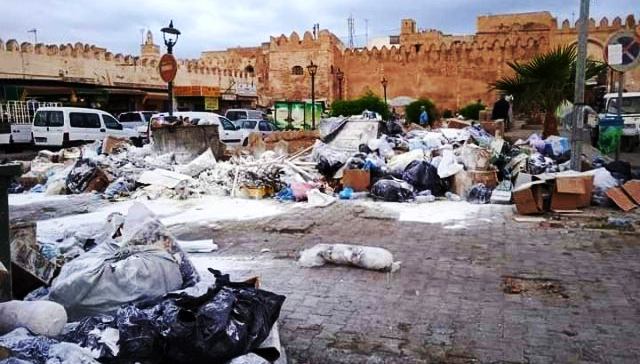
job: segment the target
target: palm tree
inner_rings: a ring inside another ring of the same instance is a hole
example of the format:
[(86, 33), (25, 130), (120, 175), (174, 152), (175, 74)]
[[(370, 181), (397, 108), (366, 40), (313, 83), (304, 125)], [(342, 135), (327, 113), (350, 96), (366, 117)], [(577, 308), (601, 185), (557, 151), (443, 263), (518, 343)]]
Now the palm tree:
[[(554, 113), (558, 106), (566, 99), (573, 99), (575, 81), (577, 52), (575, 45), (560, 46), (546, 53), (536, 55), (526, 63), (508, 62), (509, 67), (515, 72), (512, 76), (506, 76), (490, 84), (491, 89), (496, 90), (504, 94), (512, 94), (520, 106), (528, 110), (538, 110), (544, 113), (543, 133), (545, 137), (558, 134), (558, 126)], [(601, 73), (606, 68), (606, 64), (588, 59), (586, 65), (586, 80), (594, 77)]]

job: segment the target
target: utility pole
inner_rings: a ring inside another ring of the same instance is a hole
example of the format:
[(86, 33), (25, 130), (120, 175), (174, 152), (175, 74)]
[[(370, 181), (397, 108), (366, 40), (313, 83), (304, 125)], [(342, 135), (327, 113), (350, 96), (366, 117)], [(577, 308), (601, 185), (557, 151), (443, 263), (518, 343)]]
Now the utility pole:
[(27, 31), (29, 33), (33, 33), (34, 35), (34, 40), (35, 38), (34, 45), (38, 43), (37, 32), (37, 30), (38, 29), (34, 28)]
[(364, 19), (365, 23), (365, 47), (368, 47), (368, 25), (369, 19)]
[(349, 39), (348, 41), (350, 50), (354, 48), (355, 27), (355, 21), (352, 14), (351, 14), (347, 20), (348, 20), (348, 35)]
[(589, 12), (590, 0), (581, 0), (579, 26), (578, 46), (576, 66), (574, 101), (571, 132), (571, 169), (577, 171), (581, 171), (581, 155), (584, 120), (584, 104), (585, 82), (585, 73), (587, 53), (588, 26), (589, 20)]

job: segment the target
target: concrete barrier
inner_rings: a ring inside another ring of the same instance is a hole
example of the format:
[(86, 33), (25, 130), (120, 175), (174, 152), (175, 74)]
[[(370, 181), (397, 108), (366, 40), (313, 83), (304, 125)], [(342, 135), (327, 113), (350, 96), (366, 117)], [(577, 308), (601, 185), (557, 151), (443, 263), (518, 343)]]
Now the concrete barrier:
[(210, 148), (217, 160), (224, 158), (225, 146), (219, 139), (218, 126), (214, 125), (203, 125), (201, 126), (165, 126), (153, 129), (152, 134), (154, 145), (154, 149), (157, 153), (162, 154), (173, 152), (176, 157), (176, 161), (180, 163), (186, 163), (192, 160)]

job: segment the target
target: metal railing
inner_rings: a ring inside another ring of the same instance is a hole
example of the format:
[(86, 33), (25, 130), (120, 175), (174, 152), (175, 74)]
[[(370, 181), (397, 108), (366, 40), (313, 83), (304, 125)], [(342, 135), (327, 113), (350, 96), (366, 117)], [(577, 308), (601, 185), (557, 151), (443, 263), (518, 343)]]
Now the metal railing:
[(42, 107), (59, 107), (63, 105), (59, 102), (43, 102), (31, 100), (27, 101), (9, 101), (4, 103), (0, 103), (0, 122), (4, 123), (19, 124), (31, 124), (36, 111)]

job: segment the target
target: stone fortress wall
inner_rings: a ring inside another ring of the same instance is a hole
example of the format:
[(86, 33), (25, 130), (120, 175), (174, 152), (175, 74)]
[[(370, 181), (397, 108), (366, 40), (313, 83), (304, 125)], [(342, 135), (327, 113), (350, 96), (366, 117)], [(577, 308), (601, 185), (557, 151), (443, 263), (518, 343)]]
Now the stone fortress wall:
[[(418, 31), (415, 20), (403, 19), (396, 46), (368, 49), (347, 49), (335, 35), (325, 29), (317, 33), (305, 32), (301, 38), (295, 31), (289, 36), (271, 37), (269, 41), (255, 47), (232, 48), (222, 51), (204, 51), (199, 59), (180, 59), (176, 86), (218, 86), (222, 92), (238, 85), (250, 85), (257, 90), (260, 105), (269, 106), (275, 101), (310, 99), (310, 78), (305, 67), (312, 61), (319, 66), (316, 78), (316, 98), (330, 102), (338, 98), (339, 90), (336, 75), (338, 68), (344, 72), (342, 92), (344, 98), (355, 98), (369, 90), (382, 96), (380, 81), (383, 76), (389, 80), (388, 98), (402, 96), (431, 98), (440, 108), (456, 109), (479, 98), (486, 103), (494, 102), (495, 96), (488, 88), (489, 83), (509, 73), (508, 61), (523, 61), (559, 45), (575, 43), (577, 39), (577, 27), (566, 20), (559, 24), (549, 12), (481, 16), (477, 18), (477, 32), (473, 35), (448, 35), (436, 30)], [(160, 50), (149, 33), (139, 56), (114, 54), (103, 48), (79, 43), (59, 45), (19, 43), (15, 40), (0, 43), (0, 78), (56, 80), (116, 87), (136, 87), (161, 90), (166, 87), (156, 71)], [(602, 59), (602, 50), (611, 34), (624, 28), (640, 33), (640, 28), (632, 14), (623, 20), (617, 17), (610, 22), (607, 18), (589, 21), (589, 55), (596, 59)], [(628, 73), (625, 86), (630, 90), (640, 90), (640, 68)]]

